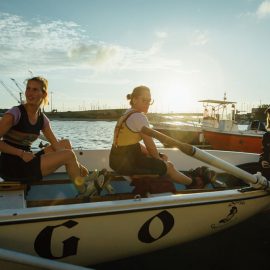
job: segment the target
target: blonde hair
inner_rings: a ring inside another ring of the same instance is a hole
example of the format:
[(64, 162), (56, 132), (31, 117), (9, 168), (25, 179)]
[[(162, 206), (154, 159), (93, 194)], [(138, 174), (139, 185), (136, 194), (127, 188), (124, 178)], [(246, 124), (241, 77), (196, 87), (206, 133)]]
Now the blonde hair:
[(133, 100), (133, 98), (136, 98), (143, 95), (144, 92), (149, 92), (150, 94), (150, 88), (149, 88), (146, 86), (140, 85), (142, 86), (138, 86), (134, 88), (131, 94), (127, 94), (127, 96), (126, 96), (129, 101), (130, 99), (130, 105), (132, 106), (134, 105)]
[(40, 83), (41, 85), (42, 91), (46, 93), (47, 94), (43, 100), (41, 104), (42, 107), (42, 105), (44, 106), (48, 105), (49, 101), (48, 92), (48, 80), (43, 77), (39, 76), (35, 76), (37, 77), (33, 77), (27, 80), (27, 84), (30, 81), (35, 81)]

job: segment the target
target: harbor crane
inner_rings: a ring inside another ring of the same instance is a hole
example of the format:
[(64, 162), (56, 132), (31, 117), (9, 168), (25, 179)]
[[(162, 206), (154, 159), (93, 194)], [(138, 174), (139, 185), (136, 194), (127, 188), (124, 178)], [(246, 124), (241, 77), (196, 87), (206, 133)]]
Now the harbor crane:
[(22, 89), (14, 78), (10, 78), (15, 84), (19, 90), (20, 100), (21, 105), (23, 102), (22, 98), (23, 92), (23, 90)]
[(20, 99), (17, 98), (14, 94), (4, 82), (0, 80), (0, 82), (6, 91), (20, 104), (22, 104), (21, 92), (20, 95)]

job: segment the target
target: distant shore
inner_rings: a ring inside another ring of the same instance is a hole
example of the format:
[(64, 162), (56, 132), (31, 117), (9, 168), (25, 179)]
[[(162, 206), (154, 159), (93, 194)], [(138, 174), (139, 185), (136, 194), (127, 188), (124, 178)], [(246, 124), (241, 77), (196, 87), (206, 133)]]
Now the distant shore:
[[(45, 111), (45, 113), (49, 119), (54, 120), (66, 120), (73, 121), (78, 120), (83, 121), (81, 120), (90, 121), (100, 120), (107, 121), (115, 121), (125, 112), (126, 108), (122, 109), (106, 109), (96, 110), (74, 111), (70, 111), (60, 112), (55, 110), (48, 112)], [(196, 121), (196, 117), (198, 119), (202, 117), (202, 113), (195, 113), (189, 112), (191, 113), (148, 113), (147, 115), (150, 122), (171, 121), (175, 121), (175, 118), (179, 117), (179, 121)], [(236, 118), (235, 120), (239, 123), (247, 123), (253, 120), (258, 120), (264, 122), (265, 120), (265, 108), (253, 108), (252, 113), (240, 114), (236, 114)], [(7, 109), (0, 109), (0, 117), (2, 116)]]

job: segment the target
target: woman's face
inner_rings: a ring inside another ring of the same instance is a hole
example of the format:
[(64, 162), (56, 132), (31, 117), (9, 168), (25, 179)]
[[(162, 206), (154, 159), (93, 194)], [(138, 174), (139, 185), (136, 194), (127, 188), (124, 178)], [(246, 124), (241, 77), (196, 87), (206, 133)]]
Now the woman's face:
[(29, 80), (27, 84), (25, 94), (26, 100), (28, 104), (37, 105), (41, 105), (41, 104), (43, 100), (46, 96), (47, 95), (45, 91), (43, 91), (42, 87), (42, 83), (37, 81), (33, 81)]
[(149, 91), (145, 91), (141, 96), (135, 97), (133, 101), (133, 106), (131, 107), (140, 112), (142, 112), (147, 113), (150, 105), (151, 105), (152, 101), (151, 99), (151, 95)]

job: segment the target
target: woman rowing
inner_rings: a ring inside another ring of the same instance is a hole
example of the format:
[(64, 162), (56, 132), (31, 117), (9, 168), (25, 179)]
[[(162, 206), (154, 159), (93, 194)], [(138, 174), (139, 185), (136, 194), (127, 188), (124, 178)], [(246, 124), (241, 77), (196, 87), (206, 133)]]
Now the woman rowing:
[[(109, 159), (110, 167), (118, 173), (124, 175), (134, 175), (153, 174), (162, 176), (167, 174), (174, 182), (197, 188), (202, 188), (206, 184), (202, 178), (196, 177), (191, 178), (184, 174), (176, 170), (173, 163), (169, 161), (167, 156), (159, 153), (152, 137), (144, 134), (141, 131), (144, 126), (149, 127), (149, 123), (146, 114), (148, 111), (149, 107), (153, 102), (151, 96), (150, 89), (145, 86), (139, 86), (133, 89), (132, 93), (127, 95), (127, 99), (130, 100), (130, 107), (118, 121), (114, 131), (114, 138)], [(140, 144), (141, 140), (145, 144)]]

